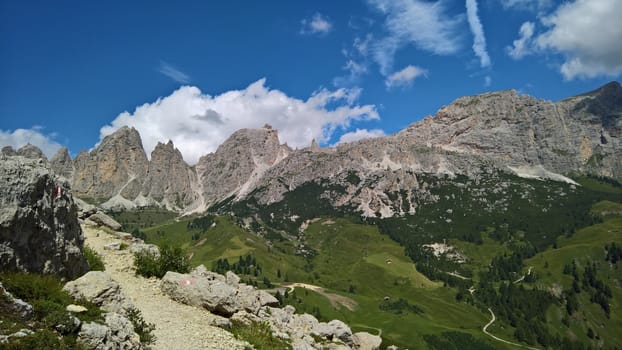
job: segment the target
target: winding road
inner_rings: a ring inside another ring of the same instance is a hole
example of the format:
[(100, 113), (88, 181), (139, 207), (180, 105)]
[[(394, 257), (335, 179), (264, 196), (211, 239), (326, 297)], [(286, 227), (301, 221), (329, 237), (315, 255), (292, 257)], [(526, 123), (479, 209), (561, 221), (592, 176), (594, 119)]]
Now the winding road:
[(488, 312), (489, 311), (491, 315), (491, 319), (482, 329), (483, 332), (487, 335), (498, 341), (511, 345), (516, 346), (520, 348), (524, 348), (532, 350), (541, 350), (541, 349), (520, 344), (508, 341), (498, 337), (488, 332), (487, 328), (492, 325), (495, 321), (496, 317), (491, 308), (488, 308)]

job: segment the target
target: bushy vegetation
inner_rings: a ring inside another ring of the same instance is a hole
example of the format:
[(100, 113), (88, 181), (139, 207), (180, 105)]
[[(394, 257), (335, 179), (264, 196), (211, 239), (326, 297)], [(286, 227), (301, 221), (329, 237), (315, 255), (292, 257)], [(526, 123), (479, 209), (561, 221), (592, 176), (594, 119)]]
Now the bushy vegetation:
[(32, 305), (34, 310), (34, 318), (26, 324), (15, 315), (5, 312), (0, 313), (0, 333), (5, 334), (24, 328), (36, 330), (33, 334), (20, 338), (11, 338), (7, 344), (0, 345), (3, 349), (82, 349), (77, 342), (77, 331), (65, 307), (70, 304), (78, 304), (86, 307), (88, 311), (73, 315), (83, 322), (102, 322), (101, 310), (95, 305), (84, 300), (74, 300), (69, 294), (62, 290), (63, 283), (55, 276), (26, 273), (1, 273), (0, 279), (5, 289), (12, 293), (14, 297), (22, 299)]
[(380, 303), (379, 308), (380, 310), (390, 312), (399, 315), (403, 313), (408, 312), (419, 314), (425, 312), (421, 308), (415, 305), (410, 303), (404, 298), (400, 298), (395, 301), (388, 300), (384, 300)]
[(105, 270), (105, 266), (103, 261), (100, 255), (94, 250), (88, 246), (84, 246), (83, 250), (83, 254), (89, 265), (91, 271), (103, 271)]
[(283, 340), (272, 335), (271, 326), (266, 321), (261, 323), (254, 323), (250, 325), (246, 325), (237, 323), (234, 323), (231, 331), (237, 338), (248, 342), (253, 345), (254, 349), (259, 350), (292, 349), (291, 345)]
[(153, 277), (162, 278), (166, 273), (168, 271), (183, 273), (188, 273), (190, 270), (190, 265), (184, 252), (180, 247), (165, 243), (160, 246), (160, 255), (157, 256), (148, 252), (138, 253), (135, 254), (134, 264), (136, 269), (136, 274), (146, 277)]
[(146, 322), (143, 318), (139, 309), (132, 308), (127, 311), (127, 316), (129, 320), (130, 320), (134, 327), (134, 331), (139, 335), (141, 343), (146, 344), (152, 344), (155, 342), (156, 338), (153, 332), (155, 329), (155, 325), (151, 323)]

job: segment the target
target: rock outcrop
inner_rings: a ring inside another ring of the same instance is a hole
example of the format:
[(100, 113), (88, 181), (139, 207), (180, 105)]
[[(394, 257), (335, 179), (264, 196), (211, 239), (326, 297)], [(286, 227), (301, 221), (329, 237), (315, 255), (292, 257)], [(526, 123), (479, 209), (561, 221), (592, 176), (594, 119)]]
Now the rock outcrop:
[(82, 232), (78, 222), (77, 211), (68, 183), (54, 177), (53, 173), (45, 166), (45, 161), (41, 159), (30, 159), (19, 156), (10, 157), (2, 156), (0, 160), (0, 269), (54, 274), (70, 278), (78, 277), (88, 271), (88, 265), (82, 253), (83, 239)]
[(16, 153), (17, 153), (17, 155), (32, 159), (42, 159), (47, 160), (47, 159), (41, 150), (37, 147), (29, 143), (24, 146), (18, 149)]
[(55, 154), (50, 161), (50, 166), (57, 176), (61, 176), (69, 180), (71, 180), (73, 173), (73, 163), (68, 151), (67, 147), (61, 147)]
[(198, 196), (193, 189), (193, 185), (197, 182), (196, 175), (185, 162), (180, 151), (174, 147), (173, 143), (170, 140), (167, 144), (158, 143), (151, 154), (151, 158), (147, 175), (142, 187), (142, 194), (145, 198), (149, 198), (166, 207), (173, 210), (181, 210), (198, 200)]
[(205, 202), (204, 209), (218, 201), (234, 196), (241, 198), (259, 185), (261, 179), (265, 172), (287, 157), (291, 150), (285, 145), (281, 145), (278, 136), (278, 131), (267, 125), (261, 129), (242, 129), (234, 133), (214, 152), (200, 158), (196, 168), (198, 179), (203, 190), (202, 194)]
[(270, 325), (273, 335), (283, 339), (292, 344), (294, 349), (321, 349), (335, 347), (346, 349), (378, 349), (381, 343), (381, 338), (362, 331), (354, 335), (349, 327), (341, 321), (320, 322), (314, 316), (307, 314), (296, 314), (295, 308), (289, 305), (282, 308), (278, 308), (278, 300), (268, 293), (239, 282), (240, 278), (229, 270), (225, 276), (206, 270), (202, 264), (187, 275), (168, 271), (161, 281), (160, 289), (173, 300), (186, 304), (203, 308), (216, 314), (230, 318), (232, 322), (248, 325), (266, 322)]
[(232, 279), (207, 270), (201, 265), (188, 274), (182, 274), (168, 271), (161, 280), (161, 290), (174, 300), (186, 304), (204, 308), (215, 314), (229, 317), (239, 311), (243, 310), (254, 313), (262, 306), (271, 305), (278, 305), (278, 300), (266, 292), (244, 284), (238, 283), (239, 279)]
[(139, 133), (134, 128), (122, 127), (116, 132), (105, 137), (99, 146), (89, 153), (84, 151), (79, 154), (74, 161), (73, 188), (77, 196), (102, 200), (107, 200), (119, 196), (131, 200), (135, 199), (139, 194), (142, 188), (142, 183), (148, 170), (148, 162)]
[(113, 280), (106, 272), (100, 271), (90, 271), (79, 278), (66, 283), (63, 289), (68, 292), (71, 296), (78, 300), (83, 299), (87, 300), (99, 306), (105, 311), (126, 314), (127, 310), (134, 309), (134, 306), (122, 292), (118, 283)]
[(83, 299), (93, 303), (105, 311), (104, 315), (104, 324), (93, 322), (79, 324), (78, 342), (89, 349), (100, 350), (114, 350), (119, 349), (136, 350), (143, 349), (139, 335), (135, 332), (133, 323), (128, 319), (128, 312), (136, 309), (121, 290), (119, 284), (110, 277), (105, 271), (91, 271), (83, 276), (73, 281), (66, 283), (63, 289), (76, 299)]

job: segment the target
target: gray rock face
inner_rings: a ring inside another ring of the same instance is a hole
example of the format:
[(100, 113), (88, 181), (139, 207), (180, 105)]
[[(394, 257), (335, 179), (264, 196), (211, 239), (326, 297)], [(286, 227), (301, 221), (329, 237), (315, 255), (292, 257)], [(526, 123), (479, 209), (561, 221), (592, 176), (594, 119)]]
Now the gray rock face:
[(100, 271), (91, 271), (73, 281), (67, 282), (63, 288), (66, 291), (73, 297), (77, 299), (85, 299), (99, 306), (106, 311), (125, 314), (127, 310), (136, 308), (122, 292), (118, 283), (111, 278), (106, 272)]
[(17, 153), (17, 155), (32, 159), (42, 159), (47, 160), (47, 159), (41, 150), (37, 147), (29, 143), (24, 146), (18, 149), (16, 153)]
[(270, 305), (278, 305), (278, 300), (269, 294), (244, 284), (238, 283), (239, 279), (229, 276), (229, 284), (224, 276), (208, 271), (201, 265), (189, 274), (181, 274), (168, 271), (162, 279), (160, 287), (162, 291), (176, 301), (193, 306), (202, 307), (218, 315), (229, 317), (235, 313), (244, 310), (253, 313), (263, 306)]
[(53, 174), (46, 168), (43, 160), (28, 159), (23, 157), (1, 157), (0, 162), (0, 269), (54, 274), (70, 278), (78, 277), (88, 271), (88, 265), (82, 253), (84, 239), (78, 222), (77, 211), (68, 183), (54, 178)]
[(81, 152), (74, 161), (74, 172), (72, 181), (74, 190), (77, 196), (106, 200), (118, 195), (130, 200), (135, 199), (141, 191), (142, 183), (148, 170), (148, 162), (140, 136), (134, 128), (123, 127), (114, 133), (105, 137), (97, 148), (89, 153)]
[(269, 126), (259, 129), (241, 129), (230, 136), (216, 151), (201, 158), (196, 166), (197, 176), (203, 191), (204, 203), (209, 205), (233, 195), (240, 197), (246, 194), (257, 186), (261, 178), (266, 171), (285, 158), (292, 151), (285, 145), (281, 145), (278, 138), (278, 132)]
[(135, 333), (133, 324), (124, 316), (113, 312), (104, 314), (105, 324), (103, 325), (92, 322), (83, 324), (78, 334), (78, 342), (89, 349), (98, 350), (138, 350), (144, 348), (140, 341), (139, 335)]
[(2, 148), (1, 153), (2, 155), (9, 156), (16, 156), (17, 154), (17, 153), (13, 148), (12, 146), (6, 146)]
[(158, 143), (152, 153), (147, 176), (143, 184), (142, 192), (143, 196), (148, 197), (172, 209), (180, 210), (199, 199), (192, 187), (196, 180), (196, 175), (184, 161), (180, 151), (174, 147), (173, 143), (170, 141), (166, 144)]
[(29, 304), (18, 298), (15, 298), (11, 293), (4, 289), (2, 283), (0, 283), (0, 310), (9, 314), (18, 315), (20, 319), (24, 320), (28, 320), (32, 318), (34, 311), (33, 307)]
[(50, 161), (50, 166), (58, 176), (61, 176), (67, 179), (71, 179), (73, 174), (73, 163), (70, 156), (67, 148), (62, 146), (55, 154)]
[(480, 155), (500, 161), (509, 166), (538, 165), (557, 173), (589, 172), (618, 178), (622, 177), (622, 159), (619, 155), (622, 148), (621, 134), (622, 130), (622, 87), (617, 83), (610, 83), (594, 91), (555, 103), (538, 99), (525, 95), (519, 95), (514, 91), (504, 91), (460, 98), (437, 112), (435, 116), (414, 124), (396, 135), (396, 139), (413, 138), (424, 144), (467, 155)]
[(98, 224), (98, 225), (107, 227), (115, 231), (120, 230), (123, 226), (109, 216), (99, 211), (89, 216), (88, 219)]

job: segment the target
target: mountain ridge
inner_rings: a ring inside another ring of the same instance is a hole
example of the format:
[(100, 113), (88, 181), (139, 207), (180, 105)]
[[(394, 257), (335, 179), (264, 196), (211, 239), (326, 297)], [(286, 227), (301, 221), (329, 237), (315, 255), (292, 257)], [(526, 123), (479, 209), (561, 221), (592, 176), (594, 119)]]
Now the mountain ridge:
[[(218, 203), (230, 199), (237, 201), (253, 197), (260, 203), (267, 204), (281, 200), (286, 193), (308, 182), (326, 181), (342, 188), (342, 193), (326, 194), (333, 206), (350, 205), (367, 217), (380, 214), (384, 217), (414, 212), (414, 206), (407, 213), (400, 209), (402, 205), (387, 197), (388, 192), (407, 192), (400, 200), (413, 202), (421, 194), (417, 173), (475, 176), (490, 167), (506, 172), (566, 181), (562, 175), (583, 174), (622, 178), (622, 144), (620, 138), (622, 131), (622, 88), (618, 82), (611, 82), (595, 90), (555, 102), (543, 100), (509, 90), (462, 97), (439, 109), (434, 116), (428, 116), (392, 135), (356, 141), (320, 149), (315, 142), (310, 147), (293, 150), (279, 140), (278, 131), (267, 125), (259, 129), (242, 129), (235, 132), (214, 152), (204, 155), (195, 166), (188, 165), (171, 141), (158, 144), (148, 160), (138, 130), (125, 126), (109, 135), (91, 152), (82, 151), (72, 161), (62, 149), (50, 162), (56, 172), (70, 179), (77, 196), (101, 202), (106, 209), (118, 209), (156, 205), (180, 212), (201, 212)], [(27, 148), (21, 152), (36, 157), (37, 151)], [(359, 179), (358, 184), (351, 181), (355, 176)]]

